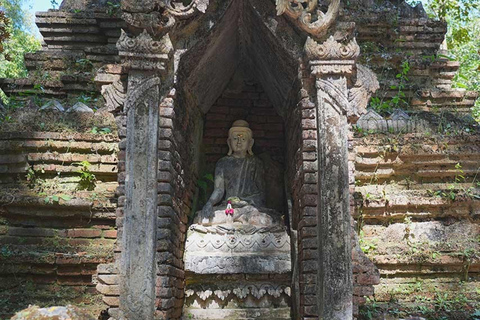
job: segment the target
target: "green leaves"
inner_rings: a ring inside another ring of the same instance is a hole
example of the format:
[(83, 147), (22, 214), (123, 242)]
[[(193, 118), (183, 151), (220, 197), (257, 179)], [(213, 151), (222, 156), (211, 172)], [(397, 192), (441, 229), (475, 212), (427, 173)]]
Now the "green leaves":
[(59, 5), (57, 1), (55, 0), (50, 0), (50, 3), (53, 9), (56, 9)]
[(388, 113), (392, 111), (396, 108), (408, 107), (408, 103), (404, 91), (409, 80), (408, 75), (411, 67), (409, 62), (410, 61), (406, 60), (401, 63), (401, 69), (399, 73), (395, 75), (395, 78), (398, 79), (398, 84), (389, 86), (391, 90), (397, 90), (396, 94), (389, 100), (380, 99), (379, 97), (372, 97), (370, 101), (370, 107), (382, 114)]
[(95, 126), (90, 130), (90, 133), (95, 134), (108, 134), (112, 133), (112, 130), (110, 128), (106, 127), (102, 128), (99, 128)]
[(60, 199), (64, 201), (68, 201), (72, 199), (72, 197), (67, 195), (52, 195), (50, 196), (46, 196), (44, 199), (44, 203), (46, 204), (50, 204), (57, 203), (57, 205), (60, 201)]
[(121, 11), (121, 5), (112, 1), (108, 1), (107, 4), (107, 11), (106, 11), (109, 16), (114, 16), (118, 15)]
[(95, 174), (90, 171), (91, 164), (87, 161), (81, 161), (81, 162), (73, 163), (81, 168), (76, 172), (80, 174), (80, 180), (78, 184), (78, 189), (81, 190), (86, 190), (91, 191), (95, 189), (96, 185), (96, 178)]
[(40, 41), (31, 34), (33, 18), (27, 11), (23, 9), (24, 4), (30, 3), (25, 0), (9, 0), (7, 1), (2, 1), (2, 8), (8, 21), (0, 22), (1, 30), (5, 34), (9, 35), (9, 39), (0, 39), (0, 44), (3, 48), (3, 52), (0, 55), (0, 78), (12, 78), (25, 77), (27, 73), (24, 63), (24, 54), (28, 52), (33, 52), (39, 50), (41, 46)]

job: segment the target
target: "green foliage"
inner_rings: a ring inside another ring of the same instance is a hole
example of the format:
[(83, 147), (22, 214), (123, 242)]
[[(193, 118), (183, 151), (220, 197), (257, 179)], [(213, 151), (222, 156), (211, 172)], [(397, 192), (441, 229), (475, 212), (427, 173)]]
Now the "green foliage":
[(78, 189), (81, 190), (86, 190), (91, 191), (95, 189), (96, 185), (96, 178), (95, 174), (90, 171), (91, 164), (87, 161), (82, 161), (74, 164), (80, 167), (78, 171), (76, 172), (80, 174), (80, 180), (78, 184)]
[(366, 303), (365, 304), (360, 306), (359, 311), (360, 315), (363, 319), (372, 320), (378, 316), (381, 311), (381, 310), (375, 299), (376, 298), (371, 298), (367, 297), (366, 299)]
[(81, 59), (77, 59), (74, 64), (74, 67), (76, 71), (83, 72), (91, 72), (94, 67), (94, 66), (91, 60), (83, 58)]
[(480, 309), (477, 309), (477, 311), (476, 309), (472, 315), (471, 314), (472, 320), (480, 320)]
[(55, 0), (50, 0), (50, 3), (53, 9), (56, 9), (59, 5), (57, 1)]
[(6, 16), (4, 11), (0, 11), (0, 52), (3, 52), (4, 48), (3, 47), (3, 42), (10, 37), (10, 35), (8, 29), (7, 30), (9, 23), (10, 25), (10, 21)]
[(11, 249), (9, 245), (8, 244), (6, 245), (2, 245), (0, 248), (0, 256), (6, 258), (10, 257), (15, 254), (14, 253)]
[(361, 250), (366, 254), (372, 253), (373, 252), (377, 249), (377, 245), (376, 244), (372, 242), (368, 242), (364, 240), (361, 240), (360, 242)]
[(457, 163), (455, 166), (455, 174), (454, 178), (452, 182), (448, 184), (447, 189), (443, 190), (430, 190), (432, 189), (427, 190), (427, 195), (434, 197), (443, 198), (451, 201), (455, 201), (460, 198), (475, 199), (480, 199), (477, 188), (480, 187), (480, 184), (477, 180), (478, 173), (480, 172), (480, 166), (477, 170), (476, 175), (472, 178), (471, 186), (465, 188), (465, 185), (468, 181), (464, 171), (461, 164)]
[(428, 0), (424, 1), (426, 10), (429, 15), (437, 18), (441, 20), (447, 20), (452, 19), (456, 21), (464, 22), (469, 20), (477, 11), (480, 7), (480, 0)]
[(392, 111), (397, 108), (404, 108), (408, 107), (408, 102), (404, 91), (409, 81), (408, 74), (411, 68), (410, 64), (408, 60), (404, 60), (402, 63), (400, 72), (396, 74), (396, 78), (398, 81), (398, 85), (393, 85), (389, 88), (396, 91), (395, 96), (388, 100), (378, 97), (373, 97), (370, 101), (370, 107), (382, 114), (393, 112)]
[(4, 11), (6, 16), (9, 20), (5, 30), (9, 33), (10, 37), (3, 43), (4, 52), (0, 53), (0, 78), (12, 78), (25, 77), (27, 73), (24, 63), (24, 55), (25, 53), (37, 51), (41, 47), (39, 39), (37, 39), (31, 34), (32, 29), (33, 16), (21, 7), (29, 1), (27, 0), (8, 0), (3, 2), (1, 7)]
[(108, 1), (107, 4), (107, 9), (106, 11), (109, 16), (115, 16), (119, 14), (121, 10), (121, 6), (119, 3), (115, 3), (111, 1)]
[(57, 205), (60, 201), (60, 199), (61, 199), (65, 201), (68, 201), (72, 199), (72, 197), (67, 195), (50, 195), (52, 196), (47, 196), (44, 198), (44, 202), (47, 204), (52, 204), (57, 203)]
[[(480, 45), (480, 0), (425, 0), (422, 1), (427, 12), (431, 16), (446, 21), (448, 25), (448, 29), (446, 37), (449, 53), (454, 59), (460, 62), (460, 68), (452, 83), (456, 87), (479, 92), (480, 90), (480, 53), (478, 49)], [(472, 111), (472, 116), (480, 123), (480, 102), (478, 99)]]
[(98, 128), (97, 126), (93, 126), (89, 133), (96, 134), (108, 134), (112, 133), (112, 130), (110, 128), (106, 127), (102, 128)]
[[(453, 80), (453, 86), (479, 92), (480, 92), (480, 54), (479, 50), (480, 46), (480, 17), (476, 18), (463, 24), (463, 25), (455, 21), (451, 21), (449, 24), (450, 28), (447, 34), (447, 38), (450, 54), (454, 56), (460, 63), (460, 67), (458, 72)], [(478, 123), (480, 120), (480, 100), (477, 101), (472, 111), (472, 115)]]

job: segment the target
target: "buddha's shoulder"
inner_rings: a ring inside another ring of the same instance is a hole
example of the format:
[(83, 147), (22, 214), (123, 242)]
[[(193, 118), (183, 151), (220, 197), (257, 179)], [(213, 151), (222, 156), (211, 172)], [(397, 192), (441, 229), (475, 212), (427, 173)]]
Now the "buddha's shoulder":
[(224, 156), (217, 161), (216, 165), (217, 169), (219, 167), (224, 167), (233, 161), (235, 159), (231, 156)]

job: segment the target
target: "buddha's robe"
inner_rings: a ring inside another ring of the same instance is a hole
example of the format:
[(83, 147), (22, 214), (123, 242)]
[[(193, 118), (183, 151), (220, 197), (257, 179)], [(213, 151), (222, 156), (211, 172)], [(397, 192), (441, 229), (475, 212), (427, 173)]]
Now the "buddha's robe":
[(235, 197), (257, 207), (264, 207), (266, 202), (265, 199), (265, 187), (263, 162), (258, 158), (254, 156), (247, 156), (244, 158), (236, 158), (232, 156), (227, 156), (222, 158), (217, 162), (215, 172), (215, 179), (220, 178), (224, 181), (225, 195), (224, 200)]

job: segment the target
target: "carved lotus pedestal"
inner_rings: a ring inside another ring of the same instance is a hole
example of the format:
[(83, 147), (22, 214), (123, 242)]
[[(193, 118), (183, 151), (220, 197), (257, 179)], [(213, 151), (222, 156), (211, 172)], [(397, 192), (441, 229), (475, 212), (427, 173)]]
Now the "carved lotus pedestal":
[(192, 225), (188, 231), (184, 258), (186, 274), (186, 284), (184, 312), (184, 319), (291, 319), (290, 305), (291, 293), (290, 285), (291, 279), (291, 271), (290, 238), (283, 227), (262, 228), (251, 226), (232, 226), (222, 225), (210, 227), (205, 227), (198, 225)]

